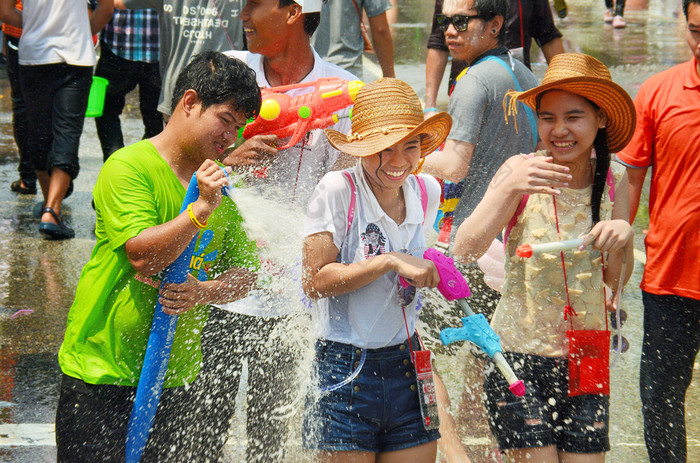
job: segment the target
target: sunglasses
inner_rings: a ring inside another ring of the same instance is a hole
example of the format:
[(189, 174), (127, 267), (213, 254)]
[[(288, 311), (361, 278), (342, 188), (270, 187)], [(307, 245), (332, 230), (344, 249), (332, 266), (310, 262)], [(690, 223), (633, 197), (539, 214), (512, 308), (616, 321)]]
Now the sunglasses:
[(448, 29), (450, 24), (454, 25), (455, 29), (459, 32), (467, 31), (469, 21), (473, 19), (480, 19), (485, 16), (479, 15), (459, 15), (449, 16), (442, 14), (436, 14), (435, 17), (438, 27), (443, 33)]

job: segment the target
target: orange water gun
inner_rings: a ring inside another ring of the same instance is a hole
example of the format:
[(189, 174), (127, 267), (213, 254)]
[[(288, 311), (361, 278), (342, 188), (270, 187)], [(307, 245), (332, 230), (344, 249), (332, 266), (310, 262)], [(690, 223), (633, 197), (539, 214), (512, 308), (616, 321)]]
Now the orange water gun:
[[(246, 125), (241, 135), (246, 139), (262, 134), (273, 134), (281, 138), (291, 137), (287, 144), (277, 149), (283, 150), (295, 145), (310, 130), (325, 128), (339, 122), (339, 116), (335, 113), (353, 104), (357, 93), (364, 83), (358, 80), (349, 81), (334, 77), (320, 78), (313, 82), (294, 84), (262, 89), (262, 103), (259, 116), (251, 122)], [(292, 97), (284, 92), (305, 87), (315, 87), (315, 91)]]

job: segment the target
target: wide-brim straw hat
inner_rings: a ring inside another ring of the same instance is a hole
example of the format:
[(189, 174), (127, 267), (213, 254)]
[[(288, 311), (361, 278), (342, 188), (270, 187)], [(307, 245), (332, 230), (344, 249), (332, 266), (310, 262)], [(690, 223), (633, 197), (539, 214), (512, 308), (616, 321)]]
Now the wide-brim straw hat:
[(593, 102), (604, 111), (608, 119), (606, 125), (608, 146), (611, 152), (618, 152), (627, 145), (634, 133), (636, 122), (636, 113), (632, 99), (622, 87), (612, 81), (608, 68), (601, 62), (595, 58), (585, 54), (573, 53), (562, 53), (554, 56), (549, 64), (541, 84), (527, 91), (521, 92), (510, 91), (507, 95), (520, 101), (535, 110), (538, 95), (550, 90), (563, 90), (579, 95)]
[(437, 149), (444, 141), (449, 133), (452, 123), (452, 117), (443, 111), (425, 120), (420, 100), (414, 91), (407, 83), (395, 78), (382, 78), (361, 88), (356, 97), (352, 112), (352, 127), (349, 136), (330, 128), (325, 131), (329, 141), (339, 151), (355, 156), (362, 157), (376, 154), (406, 139), (421, 135), (421, 157), (428, 155)]

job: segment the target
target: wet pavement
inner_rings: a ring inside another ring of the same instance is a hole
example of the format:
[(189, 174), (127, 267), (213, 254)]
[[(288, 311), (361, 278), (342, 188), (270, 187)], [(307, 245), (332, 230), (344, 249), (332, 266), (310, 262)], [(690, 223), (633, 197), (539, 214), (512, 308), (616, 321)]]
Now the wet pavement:
[[(38, 233), (38, 220), (31, 215), (33, 205), (41, 196), (19, 196), (9, 190), (9, 184), (18, 178), (16, 170), (18, 158), (12, 137), (9, 87), (6, 79), (1, 79), (0, 87), (0, 462), (55, 462), (52, 432), (60, 372), (55, 358), (62, 339), (67, 315), (82, 266), (86, 263), (94, 244), (94, 213), (90, 206), (92, 187), (103, 161), (92, 119), (86, 120), (80, 148), (81, 171), (72, 196), (64, 202), (66, 220), (76, 231), (76, 239), (60, 242), (45, 241)], [(577, 0), (569, 2), (569, 17), (557, 23), (564, 35), (567, 50), (592, 54), (610, 66), (613, 78), (634, 96), (639, 86), (648, 76), (688, 59), (690, 55), (684, 36), (684, 25), (679, 0), (627, 0), (627, 29), (615, 30), (602, 24), (604, 1)], [(641, 298), (638, 287), (643, 259), (641, 232), (648, 223), (645, 207), (641, 207), (635, 227), (638, 264), (624, 297), (624, 304), (630, 317), (625, 326), (625, 335), (631, 343), (630, 350), (612, 372), (611, 409), (611, 450), (607, 462), (647, 462), (643, 441), (637, 374), (641, 344)], [(433, 3), (426, 0), (402, 1), (394, 27), (397, 62), (397, 75), (411, 84), (420, 94), (424, 93), (424, 59)], [(696, 377), (687, 394), (689, 461), (700, 461), (700, 423), (697, 410), (700, 403), (700, 388), (696, 363)], [(462, 355), (443, 360), (446, 381), (453, 399), (453, 410), (457, 411), (462, 393)], [(474, 461), (491, 461), (491, 442), (482, 434), (463, 427), (463, 439)], [(132, 97), (123, 120), (125, 139), (129, 144), (140, 139), (143, 131), (138, 115), (136, 99)], [(238, 461), (245, 438), (243, 427), (245, 408), (239, 407), (227, 453), (227, 461)], [(290, 442), (290, 461), (306, 461), (296, 436)], [(539, 78), (544, 74), (546, 64), (538, 56), (532, 65)], [(438, 105), (446, 109), (446, 92), (443, 84)]]

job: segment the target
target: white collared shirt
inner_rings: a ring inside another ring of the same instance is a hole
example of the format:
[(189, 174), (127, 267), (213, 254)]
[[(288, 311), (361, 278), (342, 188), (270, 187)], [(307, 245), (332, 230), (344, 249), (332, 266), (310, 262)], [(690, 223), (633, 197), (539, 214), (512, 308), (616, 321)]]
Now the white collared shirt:
[[(264, 187), (264, 183), (270, 182), (276, 186), (275, 192), (280, 192), (286, 196), (283, 200), (291, 202), (298, 205), (305, 206), (313, 190), (325, 173), (329, 172), (338, 158), (339, 153), (330, 145), (322, 129), (317, 129), (310, 132), (306, 139), (302, 138), (296, 145), (279, 153), (275, 158), (268, 170), (268, 178), (259, 180), (260, 186)], [(314, 57), (314, 65), (311, 71), (298, 83), (309, 83), (325, 77), (338, 77), (345, 80), (357, 80), (354, 75), (330, 63), (323, 61), (317, 53), (312, 49)], [(241, 51), (231, 50), (224, 54), (241, 60), (256, 72), (256, 78), (258, 85), (262, 88), (270, 88), (271, 86), (266, 77), (263, 64), (263, 56), (247, 51)], [(342, 133), (349, 133), (351, 126), (350, 117), (343, 117), (335, 124), (329, 127)], [(314, 91), (314, 86), (284, 92), (289, 96), (293, 97)], [(348, 116), (349, 108), (337, 112), (342, 116)]]
[[(351, 187), (342, 172), (331, 172), (324, 177), (316, 188), (308, 206), (306, 225), (304, 231), (305, 236), (328, 231), (333, 235), (334, 243), (339, 250), (339, 262), (344, 263), (360, 262), (375, 255), (398, 251), (421, 257), (427, 246), (425, 234), (435, 220), (440, 196), (440, 186), (432, 176), (420, 175), (425, 181), (428, 199), (425, 217), (423, 211), (418, 183), (415, 177), (409, 177), (403, 185), (407, 214), (403, 222), (398, 224), (384, 212), (366, 181), (360, 164), (350, 171), (357, 189), (355, 211), (350, 229), (346, 234), (351, 195)], [(349, 293), (319, 300), (314, 314), (317, 337), (365, 348), (377, 348), (399, 344), (407, 339), (407, 331), (397, 296), (398, 274), (390, 272), (365, 286)], [(414, 333), (417, 314), (417, 299), (405, 309), (409, 333)]]
[[(330, 144), (321, 128), (311, 131), (305, 142), (303, 138), (294, 146), (279, 152), (268, 170), (268, 178), (258, 179), (248, 188), (255, 188), (260, 194), (284, 204), (289, 203), (305, 207), (311, 194), (323, 175), (330, 171), (340, 154)], [(266, 293), (263, 296), (253, 293), (246, 298), (216, 307), (242, 314), (255, 316), (274, 317), (288, 315), (293, 312), (298, 305)], [(355, 76), (333, 64), (323, 61), (314, 50), (314, 67), (300, 83), (312, 82), (324, 77), (337, 77), (347, 80), (357, 80)], [(262, 88), (271, 87), (265, 75), (262, 55), (244, 51), (231, 50), (224, 53), (244, 62), (255, 71), (258, 85)], [(349, 116), (330, 127), (343, 133), (349, 133), (351, 126)], [(312, 86), (301, 89), (294, 89), (285, 93), (293, 97), (315, 90)], [(287, 269), (289, 273), (301, 273), (296, 269)], [(348, 107), (339, 114), (348, 115)], [(299, 295), (303, 294), (299, 277)], [(299, 243), (299, 254), (303, 243)], [(300, 215), (299, 220), (304, 220)]]

